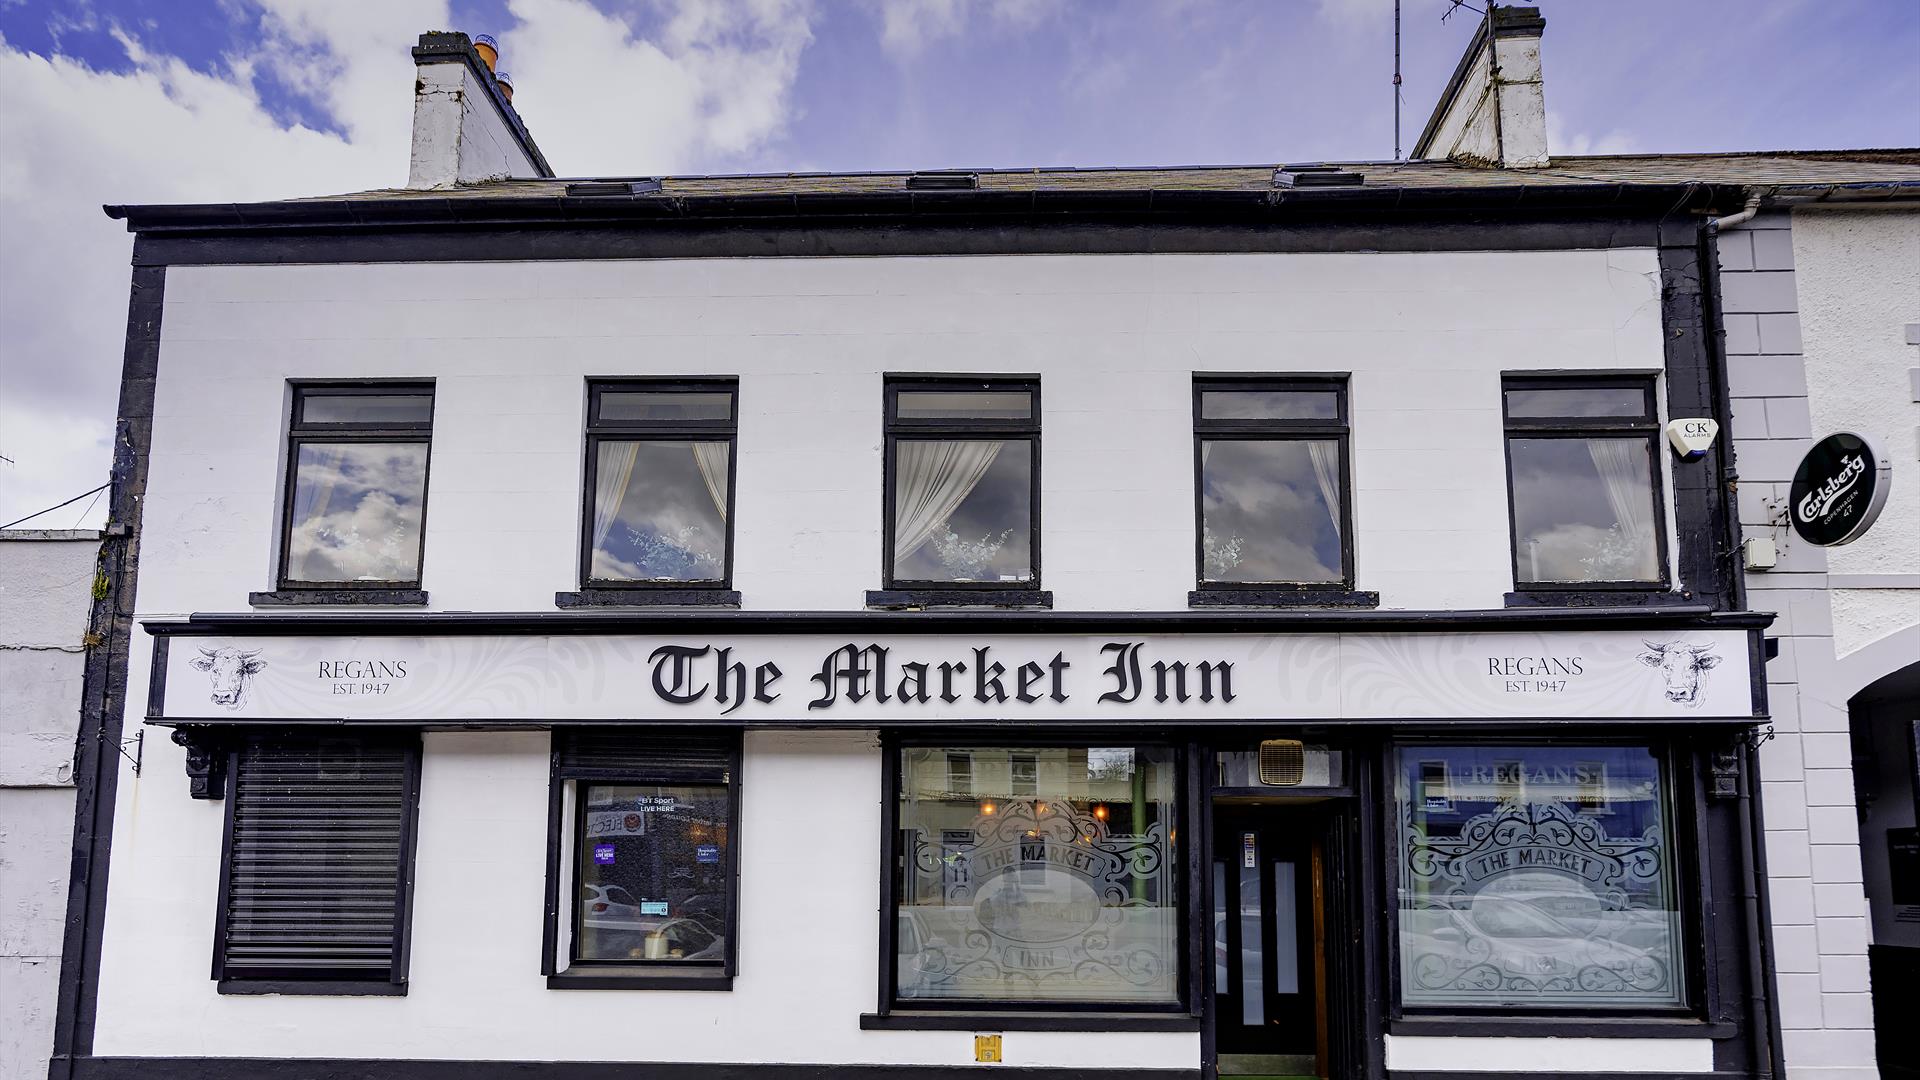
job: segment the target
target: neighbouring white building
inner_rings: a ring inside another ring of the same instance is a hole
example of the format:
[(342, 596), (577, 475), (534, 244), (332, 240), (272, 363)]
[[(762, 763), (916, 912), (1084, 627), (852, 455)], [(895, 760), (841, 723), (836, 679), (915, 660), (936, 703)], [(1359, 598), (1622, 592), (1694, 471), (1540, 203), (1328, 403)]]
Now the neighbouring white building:
[[(1875, 1068), (1858, 847), (1837, 835), (1849, 757), (1808, 722), (1819, 612), (1863, 611), (1856, 576), (1913, 573), (1897, 505), (1792, 606), (1767, 596), (1809, 557), (1790, 543), (1773, 571), (1742, 573), (1759, 532), (1744, 455), (1791, 454), (1829, 405), (1784, 351), (1759, 237), (1790, 210), (1806, 366), (1850, 367), (1860, 313), (1808, 267), (1889, 240), (1824, 231), (1920, 196), (1920, 155), (1902, 152), (1553, 158), (1545, 144), (1537, 14), (1491, 12), (1407, 163), (557, 179), (463, 34), (422, 38), (409, 187), (271, 204), (109, 207), (137, 234), (106, 597), (111, 623), (86, 703), (74, 882), (53, 1077), (955, 1077), (1003, 1067), (1043, 1077), (1870, 1076)], [(1912, 613), (1853, 618), (1834, 673)], [(142, 769), (101, 749), (147, 729)]]
[(98, 531), (0, 529), (0, 1077), (44, 1075), (52, 1046), (68, 881), (72, 866), (71, 839), (75, 808), (75, 762), (90, 621), (101, 537)]
[[(1759, 194), (1756, 217), (1718, 238), (1743, 533), (1778, 545), (1777, 565), (1746, 576), (1750, 608), (1774, 611), (1781, 655), (1768, 665), (1770, 714), (1777, 737), (1762, 748), (1779, 1005), (1790, 1061), (1866, 1070), (1877, 1056), (1863, 1032), (1875, 1029), (1882, 1076), (1920, 1077), (1920, 1045), (1912, 1023), (1920, 1004), (1920, 835), (1915, 831), (1920, 785), (1920, 476), (1920, 206), (1911, 201), (1849, 202), (1820, 191)], [(1887, 467), (1891, 487), (1876, 524), (1852, 544), (1827, 548), (1808, 543), (1793, 529), (1790, 484), (1812, 444), (1837, 432), (1859, 434)]]

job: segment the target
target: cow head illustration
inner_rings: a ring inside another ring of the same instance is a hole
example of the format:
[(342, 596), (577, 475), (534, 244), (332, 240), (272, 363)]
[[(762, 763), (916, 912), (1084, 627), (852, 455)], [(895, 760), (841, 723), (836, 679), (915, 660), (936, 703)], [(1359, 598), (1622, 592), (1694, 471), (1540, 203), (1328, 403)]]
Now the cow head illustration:
[(268, 664), (258, 657), (259, 650), (244, 651), (231, 647), (212, 649), (202, 647), (198, 650), (202, 655), (190, 661), (193, 667), (208, 673), (213, 688), (210, 698), (213, 703), (231, 709), (238, 709), (243, 701), (250, 679)]
[(1642, 640), (1647, 649), (1638, 658), (1642, 663), (1659, 670), (1664, 680), (1666, 696), (1670, 701), (1683, 704), (1690, 708), (1698, 707), (1706, 672), (1718, 664), (1721, 658), (1713, 653), (1714, 645), (1681, 642), (1657, 643)]

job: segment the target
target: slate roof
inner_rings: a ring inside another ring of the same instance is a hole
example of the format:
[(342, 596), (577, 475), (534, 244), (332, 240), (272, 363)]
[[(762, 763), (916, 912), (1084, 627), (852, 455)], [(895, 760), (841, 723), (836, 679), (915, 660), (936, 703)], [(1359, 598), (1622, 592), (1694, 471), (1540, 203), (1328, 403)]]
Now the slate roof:
[[(1920, 149), (1556, 157), (1547, 168), (1516, 170), (1479, 167), (1443, 160), (1326, 163), (1362, 175), (1362, 189), (1491, 189), (1568, 187), (1601, 184), (1703, 184), (1799, 190), (1835, 187), (1901, 189), (1920, 186)], [(1271, 191), (1277, 163), (1247, 165), (1116, 168), (938, 170), (976, 173), (981, 192), (1095, 192), (1183, 191), (1202, 192)], [(861, 195), (903, 191), (909, 171), (890, 172), (661, 176), (659, 198), (740, 197), (800, 195)], [(449, 189), (382, 189), (296, 201), (527, 198), (560, 196), (571, 182), (643, 179), (639, 176), (510, 180), (476, 183)]]

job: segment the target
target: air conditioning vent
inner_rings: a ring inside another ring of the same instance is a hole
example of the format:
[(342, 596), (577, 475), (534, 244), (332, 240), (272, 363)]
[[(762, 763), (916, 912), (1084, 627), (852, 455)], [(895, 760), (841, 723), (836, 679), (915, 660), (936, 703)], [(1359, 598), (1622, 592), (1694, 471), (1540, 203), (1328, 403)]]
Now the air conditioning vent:
[(1263, 740), (1259, 745), (1258, 760), (1258, 774), (1261, 784), (1271, 786), (1297, 786), (1302, 783), (1305, 773), (1305, 758), (1304, 745), (1301, 741), (1289, 739)]

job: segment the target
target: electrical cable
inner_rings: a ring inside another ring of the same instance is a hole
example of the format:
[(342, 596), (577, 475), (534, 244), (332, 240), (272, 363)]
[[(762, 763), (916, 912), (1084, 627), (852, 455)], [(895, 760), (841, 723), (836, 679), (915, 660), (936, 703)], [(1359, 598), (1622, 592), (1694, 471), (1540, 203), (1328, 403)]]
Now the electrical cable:
[(62, 508), (90, 495), (93, 495), (111, 486), (111, 481), (75, 496), (59, 504), (25, 516), (5, 525), (0, 525), (0, 529), (10, 528), (21, 523)]

